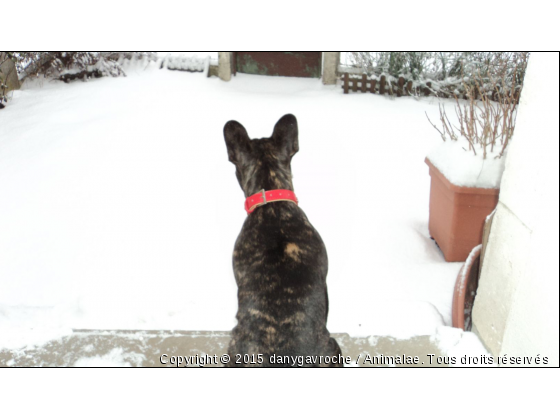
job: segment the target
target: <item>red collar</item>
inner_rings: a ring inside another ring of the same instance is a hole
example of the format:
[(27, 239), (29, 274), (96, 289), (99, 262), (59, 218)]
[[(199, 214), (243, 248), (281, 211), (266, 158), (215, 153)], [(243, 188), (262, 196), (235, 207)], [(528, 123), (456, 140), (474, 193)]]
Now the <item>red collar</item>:
[(298, 204), (297, 198), (294, 192), (289, 190), (280, 189), (276, 190), (272, 190), (266, 191), (264, 189), (259, 192), (255, 194), (248, 197), (245, 201), (245, 209), (249, 215), (258, 207), (266, 204), (271, 202), (280, 201), (290, 201)]

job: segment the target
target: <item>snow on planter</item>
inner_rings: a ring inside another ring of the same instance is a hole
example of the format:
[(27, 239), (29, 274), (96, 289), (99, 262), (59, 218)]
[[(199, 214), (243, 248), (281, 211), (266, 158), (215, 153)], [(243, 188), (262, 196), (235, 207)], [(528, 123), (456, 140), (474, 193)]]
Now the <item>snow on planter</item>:
[(466, 367), (470, 366), (485, 367), (493, 367), (497, 366), (493, 357), (485, 348), (478, 338), (476, 334), (472, 332), (463, 331), (459, 329), (446, 326), (439, 326), (435, 334), (429, 338), (447, 357), (447, 361), (450, 366), (457, 367)]
[(476, 156), (469, 148), (469, 144), (467, 141), (459, 140), (457, 141), (446, 141), (439, 144), (431, 150), (427, 157), (434, 166), (453, 184), (460, 187), (469, 187), (480, 188), (499, 189), (503, 172), (505, 167), (505, 162), (507, 151), (501, 158), (497, 158), (501, 150), (501, 146), (496, 146), (493, 152), (489, 150), (486, 159), (483, 159), (483, 151), (481, 146), (475, 145)]

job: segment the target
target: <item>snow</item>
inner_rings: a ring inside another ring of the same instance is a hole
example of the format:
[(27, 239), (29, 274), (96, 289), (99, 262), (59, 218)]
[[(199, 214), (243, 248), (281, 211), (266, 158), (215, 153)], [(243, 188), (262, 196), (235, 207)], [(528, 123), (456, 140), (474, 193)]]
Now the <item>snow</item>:
[[(329, 330), (357, 336), (387, 335), (399, 338), (435, 334), (441, 326), (450, 325), (452, 294), (460, 263), (447, 263), (427, 232), (430, 178), (424, 160), (427, 151), (443, 142), (424, 117), (438, 112), (438, 99), (388, 98), (370, 94), (343, 94), (340, 86), (324, 86), (316, 79), (270, 77), (239, 74), (228, 83), (196, 73), (159, 70), (159, 62), (125, 69), (127, 76), (72, 83), (41, 81), (25, 86), (0, 113), (0, 348), (17, 348), (69, 334), (72, 329), (231, 330), (236, 324), (237, 294), (231, 263), (232, 248), (246, 215), (243, 209), (244, 198), (228, 158), (222, 132), (224, 124), (232, 118), (243, 123), (252, 138), (269, 136), (276, 121), (287, 112), (297, 115), (301, 149), (292, 162), (295, 190), (301, 206), (324, 240), (329, 254)], [(121, 364), (116, 354), (107, 358)]]
[(496, 208), (486, 217), (485, 222), (485, 223), (489, 223), (490, 221), (494, 216), (496, 212), (497, 208)]
[(131, 358), (137, 362), (142, 360), (145, 356), (134, 353), (125, 353), (123, 349), (119, 347), (111, 349), (111, 351), (103, 355), (99, 355), (88, 357), (81, 357), (74, 363), (73, 367), (132, 367), (131, 361), (126, 360)]
[(477, 155), (470, 151), (468, 141), (461, 139), (456, 141), (449, 140), (444, 142), (442, 141), (430, 151), (427, 157), (451, 183), (457, 186), (464, 187), (491, 188), (495, 189), (500, 188), (501, 179), (505, 166), (505, 162), (507, 154), (507, 149), (502, 158), (496, 158), (500, 151), (501, 147), (496, 147), (493, 153), (489, 154), (486, 159), (483, 159), (482, 146), (475, 145)]
[(163, 58), (162, 66), (170, 70), (176, 70), (196, 72), (207, 72), (207, 68), (210, 58), (206, 57), (202, 58), (197, 56), (193, 57), (186, 55), (170, 55)]
[(0, 348), (4, 347), (13, 349), (39, 347), (49, 342), (63, 337), (72, 334), (72, 328), (68, 325), (67, 318), (71, 312), (65, 303), (54, 306), (43, 306), (39, 307), (30, 305), (5, 305), (0, 303)]
[(491, 354), (486, 350), (476, 335), (476, 334), (459, 329), (446, 326), (438, 327), (436, 333), (431, 337), (431, 341), (435, 344), (449, 357), (454, 359), (450, 365), (457, 367), (482, 366), (483, 367), (493, 367), (497, 366), (497, 360), (493, 358)]
[(163, 51), (161, 52), (157, 52), (158, 56), (160, 57), (173, 56), (173, 57), (177, 56), (181, 56), (194, 58), (199, 57), (209, 57), (212, 59), (217, 59), (218, 57), (218, 52), (204, 52), (200, 51), (194, 52), (174, 51), (168, 52), (170, 51)]
[(168, 60), (175, 61), (176, 63), (181, 61), (186, 62), (209, 61), (209, 64), (218, 65), (218, 52), (203, 52), (199, 51), (195, 52), (188, 52), (175, 51), (171, 52), (157, 52), (158, 57)]

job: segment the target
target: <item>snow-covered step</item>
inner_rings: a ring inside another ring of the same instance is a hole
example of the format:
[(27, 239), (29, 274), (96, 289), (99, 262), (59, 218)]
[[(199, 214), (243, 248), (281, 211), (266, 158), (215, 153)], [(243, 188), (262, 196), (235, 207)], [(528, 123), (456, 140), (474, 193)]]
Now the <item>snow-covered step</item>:
[[(214, 331), (152, 331), (116, 330), (75, 330), (73, 334), (37, 347), (33, 346), (17, 350), (0, 350), (0, 367), (59, 366), (132, 366), (155, 367), (189, 366), (222, 367), (221, 357), (226, 353), (230, 338), (230, 332)], [(349, 358), (351, 367), (397, 366), (445, 366), (446, 364), (437, 362), (437, 357), (444, 357), (443, 353), (429, 336), (418, 336), (403, 340), (390, 337), (374, 336), (361, 338), (351, 337), (347, 334), (331, 334), (339, 342), (344, 358)], [(398, 361), (414, 362), (414, 357), (418, 358), (416, 364), (403, 364)]]

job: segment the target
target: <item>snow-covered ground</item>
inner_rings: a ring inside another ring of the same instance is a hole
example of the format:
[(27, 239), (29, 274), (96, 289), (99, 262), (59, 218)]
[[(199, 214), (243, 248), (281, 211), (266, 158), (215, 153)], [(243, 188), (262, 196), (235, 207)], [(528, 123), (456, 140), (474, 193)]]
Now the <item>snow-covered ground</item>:
[(427, 121), (425, 111), (431, 116), (438, 114), (438, 99), (388, 98), (370, 94), (342, 94), (341, 87), (323, 86), (319, 80), (238, 74), (228, 83), (196, 73), (159, 70), (156, 63), (125, 68), (129, 77), (97, 79), (86, 83), (41, 82), (14, 93), (13, 99), (0, 114), (0, 347), (16, 348), (70, 333), (72, 328), (121, 329), (229, 330), (235, 326), (236, 290), (231, 263), (233, 245), (246, 216), (243, 207), (244, 198), (227, 155), (222, 130), (228, 119), (241, 121), (253, 139), (269, 136), (276, 121), (287, 112), (299, 118), (300, 150), (292, 162), (295, 190), (302, 208), (324, 239), (329, 255), (329, 330), (358, 336), (383, 335), (404, 338), (419, 335), (435, 335), (439, 327), (450, 324), (453, 288), (461, 263), (446, 263), (428, 233), (429, 174), (423, 158), (441, 139)]

